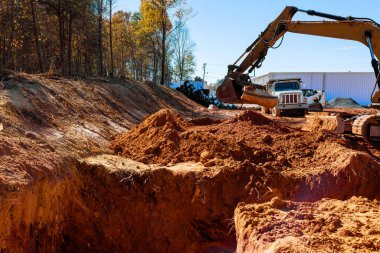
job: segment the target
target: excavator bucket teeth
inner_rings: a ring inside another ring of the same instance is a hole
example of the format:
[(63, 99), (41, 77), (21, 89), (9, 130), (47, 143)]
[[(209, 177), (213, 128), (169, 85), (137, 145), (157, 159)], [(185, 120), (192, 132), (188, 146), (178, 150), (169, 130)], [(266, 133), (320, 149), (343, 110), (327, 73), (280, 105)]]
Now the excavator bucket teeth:
[(280, 103), (278, 97), (272, 95), (262, 90), (260, 90), (250, 86), (245, 86), (244, 89), (243, 96), (242, 94), (241, 100), (242, 100), (247, 103), (260, 105), (266, 108), (273, 108)]
[(218, 87), (216, 93), (217, 99), (224, 103), (240, 103), (243, 101), (241, 101), (236, 93), (236, 91), (232, 80), (226, 77), (222, 85)]

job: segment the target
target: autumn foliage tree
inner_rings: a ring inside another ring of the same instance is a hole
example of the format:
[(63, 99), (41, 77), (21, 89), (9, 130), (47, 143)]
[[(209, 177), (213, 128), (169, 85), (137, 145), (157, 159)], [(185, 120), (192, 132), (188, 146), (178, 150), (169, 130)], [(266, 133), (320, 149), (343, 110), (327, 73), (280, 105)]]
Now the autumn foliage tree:
[[(147, 80), (157, 83), (165, 83), (171, 81), (173, 77), (178, 78), (177, 69), (177, 61), (178, 46), (173, 41), (179, 38), (177, 32), (181, 26), (177, 25), (185, 8), (185, 0), (141, 0), (140, 11), (135, 13), (124, 11), (114, 11), (115, 0), (1, 0), (0, 5), (0, 70), (5, 69), (35, 73), (47, 72), (67, 76), (123, 76), (133, 78), (140, 81)], [(188, 58), (194, 65), (194, 58)], [(180, 79), (185, 74), (179, 74)]]

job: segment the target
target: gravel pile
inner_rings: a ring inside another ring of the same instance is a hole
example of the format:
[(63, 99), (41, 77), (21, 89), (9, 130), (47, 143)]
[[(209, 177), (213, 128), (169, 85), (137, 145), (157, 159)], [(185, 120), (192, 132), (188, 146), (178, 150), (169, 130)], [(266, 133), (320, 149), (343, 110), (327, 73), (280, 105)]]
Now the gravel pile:
[(328, 107), (331, 108), (362, 108), (356, 101), (350, 98), (334, 98), (328, 102)]

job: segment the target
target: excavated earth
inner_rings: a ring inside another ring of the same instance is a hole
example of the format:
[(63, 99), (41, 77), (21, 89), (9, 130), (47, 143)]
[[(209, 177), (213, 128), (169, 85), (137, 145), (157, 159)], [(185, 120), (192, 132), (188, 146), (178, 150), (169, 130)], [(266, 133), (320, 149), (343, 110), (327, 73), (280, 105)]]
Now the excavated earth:
[(268, 118), (253, 111), (209, 112), (178, 93), (164, 87), (129, 80), (103, 79), (63, 79), (58, 77), (8, 72), (0, 74), (0, 197), (0, 251), (5, 252), (299, 252), (380, 252), (380, 234), (377, 228), (380, 223), (380, 168), (378, 148), (355, 137), (347, 135), (337, 135), (324, 131), (307, 132), (300, 130), (304, 120)]

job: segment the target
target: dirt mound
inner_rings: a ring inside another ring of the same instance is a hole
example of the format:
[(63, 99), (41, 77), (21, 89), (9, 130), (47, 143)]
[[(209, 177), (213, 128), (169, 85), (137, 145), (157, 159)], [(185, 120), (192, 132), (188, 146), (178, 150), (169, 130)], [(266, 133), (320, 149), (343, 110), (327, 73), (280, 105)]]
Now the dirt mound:
[(275, 198), (272, 201), (265, 204), (239, 205), (235, 212), (235, 221), (238, 238), (238, 248), (237, 252), (296, 252), (380, 252), (380, 236), (379, 201), (373, 201), (363, 198), (354, 197), (347, 201), (331, 200), (325, 199), (314, 203), (300, 202), (295, 203)]
[[(260, 152), (244, 140), (245, 135), (250, 131), (258, 130), (279, 133), (279, 131), (283, 133), (290, 132), (286, 128), (277, 126), (277, 124), (263, 116), (254, 112), (245, 112), (229, 120), (221, 121), (209, 119), (210, 120), (202, 119), (198, 121), (186, 121), (178, 115), (174, 115), (170, 110), (161, 110), (161, 111), (149, 117), (136, 127), (130, 131), (119, 136), (111, 142), (111, 148), (116, 153), (140, 162), (147, 163), (158, 163), (162, 164), (175, 163), (190, 161), (207, 163), (211, 160), (218, 160), (231, 159), (237, 161), (243, 161), (247, 160), (251, 162), (258, 163), (266, 159), (266, 156), (273, 156), (265, 151)], [(271, 136), (267, 134), (259, 138), (263, 145), (269, 145), (273, 140)], [(230, 136), (226, 137), (227, 130)]]
[[(168, 110), (163, 110), (149, 117), (139, 125), (127, 132), (117, 136), (110, 144), (111, 149), (117, 154), (148, 164), (158, 163), (163, 164), (185, 162), (189, 161), (202, 163), (210, 166), (225, 164), (229, 162), (236, 162), (240, 163), (246, 161), (261, 166), (278, 171), (290, 170), (299, 171), (319, 172), (320, 166), (329, 166), (331, 162), (315, 156), (317, 150), (322, 145), (330, 147), (329, 152), (334, 155), (336, 147), (330, 143), (339, 143), (338, 147), (352, 147), (350, 141), (325, 131), (312, 133), (291, 129), (254, 112), (248, 111), (231, 118), (222, 121), (202, 118), (198, 121), (188, 121)], [(356, 149), (366, 151), (365, 147), (355, 144)]]
[[(128, 132), (117, 137), (111, 144), (111, 148), (117, 153), (134, 160), (146, 163), (159, 163), (163, 164), (184, 162), (185, 161), (198, 161), (212, 157), (226, 158), (231, 157), (241, 156), (242, 150), (236, 145), (230, 145), (224, 141), (216, 139), (211, 133), (194, 131), (190, 122), (185, 122), (183, 118), (178, 115), (174, 115), (170, 110), (162, 110), (157, 113), (152, 115), (146, 119), (139, 125)], [(199, 123), (214, 123), (210, 120), (203, 120)]]
[(328, 107), (331, 108), (362, 108), (356, 101), (350, 98), (334, 98), (328, 102)]
[(248, 111), (223, 121), (216, 121), (203, 119), (195, 124), (173, 115), (170, 111), (165, 110), (151, 116), (139, 125), (127, 132), (116, 137), (111, 143), (111, 149), (117, 154), (148, 164), (157, 163), (166, 164), (190, 161), (213, 165), (222, 164), (228, 161), (248, 162), (274, 169), (280, 171), (291, 168), (304, 168), (311, 160), (320, 143), (329, 140), (345, 143), (344, 139), (340, 140), (334, 135), (327, 133), (312, 134), (288, 128), (252, 111)]

